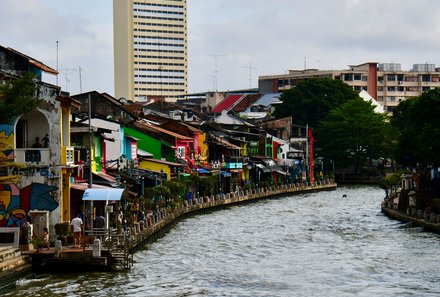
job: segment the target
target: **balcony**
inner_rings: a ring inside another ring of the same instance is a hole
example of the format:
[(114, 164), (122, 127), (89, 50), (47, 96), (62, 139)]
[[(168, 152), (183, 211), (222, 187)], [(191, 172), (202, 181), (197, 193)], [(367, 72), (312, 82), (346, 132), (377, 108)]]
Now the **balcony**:
[(245, 156), (228, 156), (230, 157), (226, 157), (224, 160), (225, 163), (247, 163), (249, 161), (249, 157)]
[(15, 149), (15, 162), (19, 164), (23, 164), (37, 166), (49, 166), (50, 164), (50, 149), (48, 148), (19, 148)]

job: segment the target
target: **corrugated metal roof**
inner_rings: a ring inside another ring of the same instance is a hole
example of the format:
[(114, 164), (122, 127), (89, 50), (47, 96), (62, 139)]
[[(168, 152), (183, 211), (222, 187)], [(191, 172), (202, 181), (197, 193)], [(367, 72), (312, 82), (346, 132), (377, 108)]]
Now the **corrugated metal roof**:
[(272, 104), (279, 104), (283, 102), (279, 100), (279, 95), (280, 97), (281, 93), (269, 93), (264, 95), (256, 101), (253, 105), (257, 105), (268, 106)]
[(139, 127), (140, 128), (142, 128), (147, 129), (166, 134), (173, 137), (177, 138), (181, 140), (193, 141), (193, 138), (187, 137), (177, 133), (161, 128), (157, 126), (151, 125), (153, 124), (149, 124), (142, 122), (138, 121), (132, 124)]

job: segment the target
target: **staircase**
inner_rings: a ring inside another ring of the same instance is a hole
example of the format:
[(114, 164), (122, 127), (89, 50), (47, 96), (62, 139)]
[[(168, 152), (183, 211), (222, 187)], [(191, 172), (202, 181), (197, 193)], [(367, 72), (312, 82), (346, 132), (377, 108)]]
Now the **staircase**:
[(28, 263), (28, 256), (21, 255), (21, 251), (19, 248), (15, 248), (11, 246), (0, 246), (0, 296), (4, 290), (8, 290), (14, 287), (17, 280), (30, 272), (32, 265)]
[(27, 264), (28, 256), (24, 256), (21, 254), (21, 250), (19, 248), (15, 248), (11, 246), (0, 246), (0, 273), (6, 272), (9, 270), (13, 270), (17, 268), (19, 268)]

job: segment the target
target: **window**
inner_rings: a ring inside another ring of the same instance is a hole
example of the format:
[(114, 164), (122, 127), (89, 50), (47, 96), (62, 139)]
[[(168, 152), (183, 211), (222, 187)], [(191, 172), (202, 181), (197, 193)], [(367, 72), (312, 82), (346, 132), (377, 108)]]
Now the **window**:
[(186, 158), (185, 157), (185, 147), (177, 147), (176, 153), (176, 157), (180, 159)]
[(390, 81), (396, 81), (396, 75), (392, 74), (388, 74), (390, 75), (387, 75), (387, 80)]
[(388, 112), (392, 112), (395, 108), (395, 106), (387, 106), (386, 108)]
[(396, 91), (396, 87), (394, 86), (388, 86), (387, 89), (387, 91), (392, 92)]
[(353, 75), (351, 74), (344, 74), (344, 81), (353, 81)]

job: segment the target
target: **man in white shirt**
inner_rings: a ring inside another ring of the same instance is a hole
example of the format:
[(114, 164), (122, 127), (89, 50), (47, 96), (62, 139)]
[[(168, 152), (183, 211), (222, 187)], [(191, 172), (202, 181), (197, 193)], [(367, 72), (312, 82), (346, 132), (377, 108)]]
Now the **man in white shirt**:
[(74, 247), (81, 247), (81, 238), (82, 228), (83, 222), (79, 214), (71, 221), (71, 226), (73, 227), (74, 235)]

